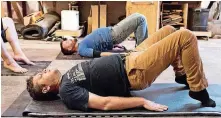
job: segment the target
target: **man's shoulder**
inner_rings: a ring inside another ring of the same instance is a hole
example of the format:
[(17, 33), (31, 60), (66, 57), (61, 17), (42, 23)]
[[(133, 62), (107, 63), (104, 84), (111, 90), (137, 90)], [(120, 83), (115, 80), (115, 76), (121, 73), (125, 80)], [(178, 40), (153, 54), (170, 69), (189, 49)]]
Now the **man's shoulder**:
[(59, 93), (62, 99), (63, 98), (66, 96), (68, 96), (69, 92), (72, 91), (72, 92), (76, 91), (79, 87), (80, 86), (67, 82), (63, 82), (65, 83), (61, 83), (59, 90)]
[(83, 38), (81, 42), (80, 41), (79, 45), (83, 45), (89, 43), (93, 43), (91, 42), (92, 40), (93, 42), (94, 38), (95, 40), (98, 35), (97, 33), (92, 33), (94, 32), (91, 33)]

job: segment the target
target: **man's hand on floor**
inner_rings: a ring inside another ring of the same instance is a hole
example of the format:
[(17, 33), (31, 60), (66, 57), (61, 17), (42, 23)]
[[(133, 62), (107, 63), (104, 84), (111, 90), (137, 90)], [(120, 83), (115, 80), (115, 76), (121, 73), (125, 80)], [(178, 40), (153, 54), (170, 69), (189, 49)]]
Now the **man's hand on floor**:
[(168, 110), (168, 106), (163, 105), (147, 100), (145, 100), (145, 102), (143, 106), (145, 109), (153, 111), (164, 111)]

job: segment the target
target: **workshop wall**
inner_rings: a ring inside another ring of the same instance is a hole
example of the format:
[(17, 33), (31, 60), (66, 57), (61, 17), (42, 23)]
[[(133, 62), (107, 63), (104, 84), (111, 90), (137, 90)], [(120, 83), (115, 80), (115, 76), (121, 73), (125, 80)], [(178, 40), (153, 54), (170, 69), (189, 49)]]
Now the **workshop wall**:
[[(104, 2), (100, 2), (100, 4), (106, 4), (107, 6), (107, 25), (115, 24), (119, 22), (118, 17), (123, 16), (121, 15), (126, 15), (126, 1), (102, 1)], [(43, 3), (44, 7), (45, 8), (43, 8), (45, 12), (54, 11), (55, 11), (60, 14), (62, 10), (68, 10), (68, 1), (55, 1), (57, 2), (49, 1), (44, 1)], [(97, 5), (99, 4), (98, 1), (80, 1), (78, 2), (80, 14), (80, 21), (86, 21), (89, 15), (90, 11), (91, 5)], [(26, 5), (27, 13), (28, 14), (38, 11), (39, 11), (39, 5), (37, 1), (26, 1)], [(8, 16), (7, 4), (6, 2), (2, 2), (3, 10), (4, 8), (4, 13), (1, 13), (5, 16)], [(15, 21), (18, 19), (14, 11), (13, 6), (12, 9), (12, 16)], [(22, 11), (21, 2), (18, 2), (18, 6), (20, 10), (21, 11)]]

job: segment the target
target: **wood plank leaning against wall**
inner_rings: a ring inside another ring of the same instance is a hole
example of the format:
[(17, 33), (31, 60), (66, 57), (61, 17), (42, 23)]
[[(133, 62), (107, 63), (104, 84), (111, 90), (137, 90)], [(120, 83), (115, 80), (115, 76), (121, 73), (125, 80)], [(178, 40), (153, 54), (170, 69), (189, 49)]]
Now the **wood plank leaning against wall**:
[(137, 12), (142, 14), (146, 17), (148, 25), (148, 34), (150, 35), (157, 31), (159, 28), (159, 20), (160, 5), (159, 1), (153, 1), (137, 2), (130, 2), (128, 1), (126, 5), (126, 12), (127, 16), (128, 16), (133, 13)]
[(1, 18), (4, 17), (5, 17), (5, 12), (3, 6), (3, 2), (1, 2)]

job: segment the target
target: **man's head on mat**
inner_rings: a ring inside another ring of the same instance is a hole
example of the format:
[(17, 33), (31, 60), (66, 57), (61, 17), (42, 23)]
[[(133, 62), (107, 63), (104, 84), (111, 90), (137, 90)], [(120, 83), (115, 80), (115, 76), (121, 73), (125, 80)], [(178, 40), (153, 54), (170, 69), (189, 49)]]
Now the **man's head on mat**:
[(27, 90), (32, 98), (36, 100), (52, 100), (56, 98), (57, 98), (57, 96), (59, 88), (61, 74), (59, 70), (55, 69), (54, 70), (44, 69), (43, 71), (39, 73), (34, 76), (32, 76), (26, 81), (27, 83)]
[(61, 52), (65, 55), (70, 55), (77, 51), (77, 39), (72, 39), (74, 40), (69, 39), (65, 39), (60, 42)]

